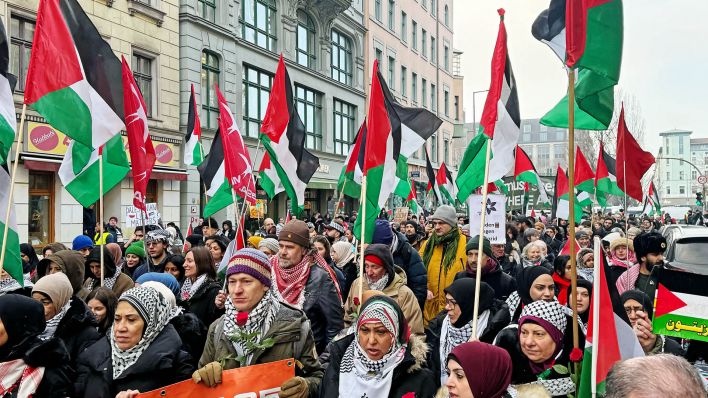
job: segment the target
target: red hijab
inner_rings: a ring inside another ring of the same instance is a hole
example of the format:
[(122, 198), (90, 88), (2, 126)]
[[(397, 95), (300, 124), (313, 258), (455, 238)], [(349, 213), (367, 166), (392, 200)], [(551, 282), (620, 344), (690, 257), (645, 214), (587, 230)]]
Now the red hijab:
[(478, 341), (474, 342), (464, 343), (454, 348), (449, 355), (449, 358), (456, 360), (462, 367), (468, 380), (472, 393), (475, 398), (502, 398), (511, 382), (512, 372), (512, 362), (510, 356), (507, 351), (499, 347)]

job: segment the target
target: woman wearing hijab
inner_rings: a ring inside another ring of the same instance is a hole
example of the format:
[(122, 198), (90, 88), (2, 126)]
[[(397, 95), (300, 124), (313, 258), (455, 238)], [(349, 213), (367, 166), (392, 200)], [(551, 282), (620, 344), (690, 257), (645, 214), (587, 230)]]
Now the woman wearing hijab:
[(83, 285), (85, 281), (85, 273), (86, 269), (84, 256), (79, 252), (72, 250), (60, 250), (44, 257), (38, 264), (37, 269), (37, 276), (39, 280), (46, 275), (57, 273), (64, 273), (68, 278), (73, 289), (73, 294), (83, 300), (89, 294), (88, 290), (84, 289)]
[(32, 292), (32, 298), (41, 303), (44, 307), (46, 327), (39, 337), (44, 341), (53, 337), (59, 338), (65, 344), (70, 356), (70, 364), (75, 370), (75, 362), (81, 352), (99, 339), (100, 335), (96, 329), (98, 325), (92, 313), (85, 303), (77, 297), (72, 295), (72, 286), (65, 273), (55, 273), (41, 278), (34, 286)]
[(435, 393), (434, 378), (431, 372), (423, 367), (427, 345), (418, 337), (410, 335), (407, 324), (400, 308), (394, 300), (385, 296), (374, 296), (365, 302), (359, 315), (354, 333), (330, 344), (330, 361), (321, 384), (320, 398), (341, 397), (399, 397), (407, 396), (432, 397)]
[(331, 245), (326, 236), (318, 235), (312, 239), (312, 245), (323, 258), (333, 271), (337, 277), (337, 281), (340, 287), (346, 282), (346, 278), (344, 273), (337, 267), (332, 257), (331, 252)]
[(105, 287), (98, 287), (90, 292), (86, 299), (86, 303), (93, 314), (98, 324), (97, 330), (101, 336), (105, 336), (112, 325), (117, 304), (117, 297), (112, 290)]
[(555, 284), (552, 276), (552, 272), (544, 267), (530, 267), (522, 269), (517, 278), (517, 291), (512, 293), (506, 301), (511, 317), (511, 322), (517, 322), (523, 307), (535, 301), (540, 300), (553, 301), (555, 294)]
[(69, 365), (69, 355), (64, 344), (57, 337), (43, 340), (38, 337), (46, 327), (42, 305), (30, 298), (19, 295), (7, 295), (0, 297), (0, 333), (5, 337), (4, 342), (0, 342), (0, 395), (15, 397), (14, 393), (20, 391), (35, 398), (63, 398), (71, 395), (72, 387), (71, 379), (72, 371)]
[(181, 350), (182, 343), (179, 335), (169, 323), (172, 312), (166, 298), (154, 288), (140, 286), (127, 291), (120, 297), (116, 311), (114, 324), (108, 334), (81, 354), (78, 363), (75, 397), (112, 398), (124, 391), (129, 393), (144, 392), (181, 381), (189, 378), (193, 370), (189, 362), (189, 355)]
[(445, 385), (451, 398), (505, 398), (510, 396), (507, 392), (512, 376), (512, 363), (509, 355), (504, 349), (482, 342), (476, 341), (461, 344), (454, 348), (447, 358), (447, 368), (448, 376)]
[(554, 271), (552, 277), (555, 283), (555, 290), (557, 299), (561, 305), (565, 305), (567, 302), (568, 292), (571, 286), (571, 265), (570, 256), (564, 255), (560, 255), (554, 261)]
[(101, 251), (100, 246), (94, 247), (86, 258), (85, 265), (85, 273), (87, 277), (83, 287), (90, 292), (99, 287), (102, 286), (112, 290), (118, 298), (122, 293), (135, 286), (133, 280), (127, 275), (121, 272), (121, 267), (117, 266), (115, 261), (118, 256), (115, 250), (120, 253), (120, 249), (116, 243), (114, 249), (108, 249), (111, 244), (107, 244), (103, 251), (103, 286), (101, 283)]
[(347, 297), (351, 288), (352, 283), (358, 276), (358, 267), (356, 261), (356, 254), (353, 246), (350, 242), (338, 241), (332, 245), (332, 258), (336, 266), (345, 276), (345, 284), (340, 285), (341, 289), (342, 297)]
[(23, 262), (23, 274), (25, 275), (24, 279), (28, 281), (32, 280), (32, 277), (36, 277), (36, 270), (39, 260), (35, 250), (30, 244), (26, 243), (22, 243), (20, 246), (21, 258)]
[(136, 280), (136, 284), (141, 285), (147, 282), (153, 281), (161, 283), (170, 289), (176, 299), (180, 295), (181, 287), (178, 281), (172, 274), (164, 272), (163, 273), (153, 272), (149, 272), (142, 275)]
[(518, 325), (510, 325), (497, 336), (494, 344), (506, 350), (512, 359), (513, 368), (511, 383), (515, 385), (521, 385), (531, 383), (541, 384), (553, 397), (565, 397), (568, 393), (575, 393), (575, 385), (569, 376), (569, 372), (559, 372), (558, 365), (568, 369), (570, 350), (564, 349), (564, 333), (567, 323), (566, 309), (556, 301), (546, 301), (540, 300), (531, 303), (523, 308)]
[(221, 288), (220, 284), (216, 280), (216, 271), (213, 258), (209, 250), (205, 247), (198, 247), (190, 249), (186, 254), (184, 264), (185, 274), (185, 279), (177, 302), (186, 310), (196, 315), (205, 325), (209, 325), (223, 314), (222, 310), (216, 308), (215, 299)]
[(652, 330), (653, 307), (652, 301), (647, 294), (639, 290), (630, 290), (623, 292), (620, 296), (620, 300), (626, 312), (630, 324), (637, 335), (639, 342), (646, 355), (653, 355), (663, 353), (667, 353), (682, 356), (685, 354), (679, 343), (674, 340), (661, 335), (654, 334)]
[[(579, 277), (577, 280), (577, 285), (576, 306), (580, 321), (579, 324), (584, 336), (587, 332), (588, 321), (590, 312), (589, 307), (592, 295), (592, 291), (593, 287), (592, 283)], [(567, 306), (572, 309), (570, 296), (573, 290), (569, 289), (567, 291)]]
[[(436, 377), (436, 386), (445, 385), (447, 375), (445, 366), (448, 356), (453, 349), (463, 343), (469, 341), (472, 336), (472, 323), (476, 281), (472, 278), (463, 278), (455, 281), (444, 290), (446, 297), (445, 310), (430, 322), (426, 340), (431, 347), (429, 353), (428, 364)], [(477, 334), (476, 339), (486, 343), (492, 343), (495, 337), (510, 321), (510, 315), (503, 302), (495, 298), (494, 290), (485, 282), (480, 282), (480, 296), (479, 313), (477, 321)]]

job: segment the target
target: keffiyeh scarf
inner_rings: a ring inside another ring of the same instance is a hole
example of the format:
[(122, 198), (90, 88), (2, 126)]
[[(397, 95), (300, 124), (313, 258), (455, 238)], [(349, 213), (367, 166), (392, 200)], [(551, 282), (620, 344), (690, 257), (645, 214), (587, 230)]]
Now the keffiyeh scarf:
[[(107, 288), (112, 290), (118, 278), (122, 272), (122, 265), (116, 267), (116, 270), (113, 276), (109, 278), (104, 278), (104, 284), (103, 286)], [(100, 284), (100, 278), (97, 283)]]
[(521, 259), (523, 267), (525, 268), (533, 266), (538, 266), (541, 264), (543, 257), (540, 257), (540, 258), (536, 260), (532, 260), (522, 255)]
[(180, 292), (181, 300), (184, 301), (191, 299), (205, 281), (207, 277), (206, 273), (199, 276), (193, 283), (190, 278), (186, 278)]
[(369, 290), (372, 290), (383, 291), (385, 287), (386, 287), (389, 280), (389, 275), (385, 273), (378, 281), (374, 282), (371, 281), (367, 274), (366, 278), (369, 288)]
[(71, 300), (69, 300), (56, 315), (46, 322), (45, 330), (38, 336), (42, 340), (47, 340), (53, 337), (59, 324), (69, 309), (71, 304)]
[[(456, 347), (461, 344), (468, 342), (472, 334), (472, 321), (459, 328), (454, 327), (450, 322), (449, 315), (444, 317), (440, 335), (440, 348), (439, 352), (440, 360), (440, 373), (441, 385), (445, 385), (447, 378), (446, 368), (447, 358), (450, 352)], [(489, 320), (490, 312), (491, 311), (487, 310), (478, 315), (477, 326), (477, 338), (479, 338), (486, 328)]]
[[(0, 280), (0, 296), (14, 291), (23, 288), (14, 278), (8, 276), (7, 278)], [(24, 284), (27, 284), (26, 280)], [(32, 286), (31, 282), (29, 286)]]
[[(245, 325), (241, 328), (236, 322), (239, 312), (228, 298), (225, 303), (224, 332), (229, 338), (238, 331), (249, 333), (259, 332), (255, 343), (260, 343), (272, 324), (280, 307), (280, 303), (273, 294), (272, 289), (269, 289), (261, 299), (254, 309), (248, 313), (248, 318)], [(252, 359), (252, 352), (247, 352), (246, 342), (238, 341), (231, 341), (239, 356), (246, 356), (248, 364), (241, 364), (241, 366), (249, 366)]]
[(278, 257), (275, 255), (271, 261), (273, 271), (272, 276), (278, 291), (278, 298), (300, 309), (301, 309), (304, 302), (304, 298), (305, 286), (309, 277), (310, 271), (310, 265), (313, 260), (313, 256), (303, 256), (303, 258), (300, 263), (292, 265), (287, 268), (280, 266)]
[(28, 398), (32, 397), (42, 380), (44, 374), (45, 368), (41, 367), (34, 368), (29, 366), (21, 359), (11, 360), (0, 364), (0, 396), (5, 396), (6, 394), (16, 392), (13, 396), (19, 398)]
[(115, 323), (111, 328), (108, 334), (111, 347), (111, 351), (114, 380), (123, 374), (126, 370), (137, 362), (140, 357), (149, 346), (162, 331), (169, 321), (172, 313), (172, 309), (165, 298), (155, 288), (141, 286), (128, 290), (122, 294), (119, 301), (125, 301), (135, 308), (143, 319), (145, 324), (142, 339), (134, 346), (124, 351), (119, 349), (115, 340), (114, 331)]

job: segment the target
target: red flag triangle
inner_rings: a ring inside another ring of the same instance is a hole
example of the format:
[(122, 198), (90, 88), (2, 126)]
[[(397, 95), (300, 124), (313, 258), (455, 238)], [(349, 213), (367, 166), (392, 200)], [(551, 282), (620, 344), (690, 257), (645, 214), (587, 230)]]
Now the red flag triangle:
[(665, 314), (670, 313), (680, 308), (687, 306), (687, 304), (662, 284), (660, 282), (657, 289), (656, 304), (656, 308), (654, 313), (655, 317), (661, 316)]

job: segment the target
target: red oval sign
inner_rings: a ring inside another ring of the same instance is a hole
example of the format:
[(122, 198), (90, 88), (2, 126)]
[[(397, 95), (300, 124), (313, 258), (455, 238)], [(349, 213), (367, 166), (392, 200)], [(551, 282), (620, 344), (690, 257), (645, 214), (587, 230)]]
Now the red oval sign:
[(51, 127), (47, 126), (36, 126), (30, 133), (30, 139), (33, 145), (37, 148), (43, 151), (49, 151), (53, 150), (58, 146), (59, 142), (58, 135)]
[(168, 145), (164, 144), (158, 144), (155, 148), (156, 157), (156, 161), (162, 164), (166, 164), (170, 162), (173, 158), (173, 154), (171, 149)]

